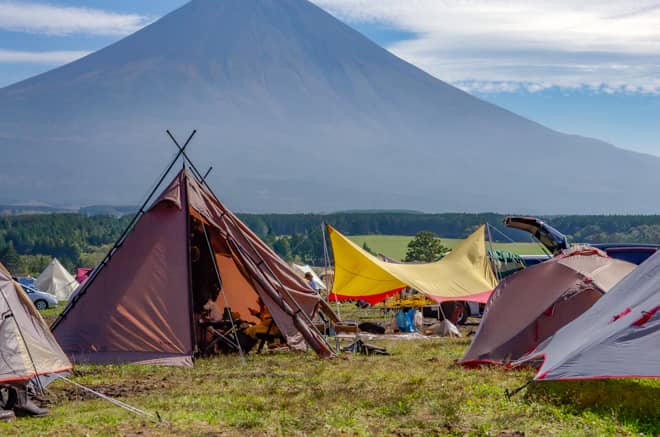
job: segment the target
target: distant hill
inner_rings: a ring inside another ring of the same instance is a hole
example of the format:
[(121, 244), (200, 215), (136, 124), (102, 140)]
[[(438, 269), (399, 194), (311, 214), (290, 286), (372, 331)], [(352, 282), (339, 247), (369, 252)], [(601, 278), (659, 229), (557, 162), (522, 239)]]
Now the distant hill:
[(138, 210), (139, 206), (122, 206), (100, 205), (94, 205), (80, 208), (79, 212), (84, 215), (90, 216), (101, 215), (110, 215), (118, 217), (131, 214), (135, 214)]
[(40, 214), (65, 213), (68, 212), (75, 213), (75, 210), (59, 208), (50, 206), (36, 205), (0, 205), (0, 216), (5, 215), (17, 215)]
[(287, 212), (389, 209), (436, 211), (566, 213), (660, 212), (656, 189), (660, 184), (660, 158), (626, 151), (597, 140), (559, 133), (463, 92), (401, 60), (306, 0), (195, 0), (127, 38), (75, 62), (0, 90), (0, 202), (8, 204), (31, 200), (57, 204), (137, 204), (175, 150), (163, 132), (170, 127), (183, 139), (192, 128), (200, 130), (189, 151), (201, 166), (214, 165), (210, 180), (222, 200), (235, 210), (255, 212)]

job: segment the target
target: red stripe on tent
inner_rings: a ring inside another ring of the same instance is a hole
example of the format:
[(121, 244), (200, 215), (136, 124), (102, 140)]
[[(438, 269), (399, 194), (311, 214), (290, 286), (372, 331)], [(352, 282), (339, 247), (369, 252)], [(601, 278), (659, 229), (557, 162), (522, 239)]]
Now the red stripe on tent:
[(654, 315), (660, 308), (660, 306), (656, 306), (654, 309), (648, 312), (643, 312), (644, 315), (638, 320), (631, 325), (635, 326), (640, 327), (642, 326), (651, 319)]
[(329, 295), (329, 301), (361, 300), (365, 301), (373, 305), (383, 301), (388, 298), (402, 291), (406, 287), (402, 287), (392, 290), (388, 291), (384, 293), (374, 295), (364, 296), (352, 296), (337, 294), (331, 291)]
[(440, 303), (450, 301), (468, 301), (486, 304), (488, 301), (493, 291), (494, 290), (489, 290), (484, 292), (467, 295), (451, 297), (442, 297), (431, 295), (425, 295), (434, 301)]
[(631, 308), (628, 307), (620, 313), (614, 316), (610, 322), (609, 322), (610, 324), (613, 323), (623, 317), (627, 315), (631, 312)]
[[(587, 377), (589, 376), (581, 377), (565, 377), (553, 379), (549, 381), (581, 381), (596, 380), (619, 379), (659, 379), (660, 381), (660, 376), (629, 375), (616, 376), (610, 375), (604, 375), (600, 376)], [(544, 374), (539, 377), (535, 378), (535, 380), (541, 380), (545, 378), (549, 372), (545, 372)]]
[(72, 370), (73, 366), (70, 366), (65, 368), (53, 371), (34, 373), (35, 372), (19, 377), (15, 377), (3, 379), (0, 379), (0, 383), (14, 382), (25, 381), (33, 378), (37, 376), (41, 376), (46, 375), (62, 373)]

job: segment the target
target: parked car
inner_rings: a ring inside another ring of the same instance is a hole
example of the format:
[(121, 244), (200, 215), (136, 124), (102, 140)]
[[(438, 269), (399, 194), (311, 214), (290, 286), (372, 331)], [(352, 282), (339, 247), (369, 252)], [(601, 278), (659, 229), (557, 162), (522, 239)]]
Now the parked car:
[(35, 287), (35, 283), (36, 279), (30, 276), (20, 276), (16, 277), (16, 279), (22, 286)]
[[(558, 254), (563, 250), (569, 247), (568, 238), (562, 233), (549, 225), (542, 220), (536, 217), (516, 216), (506, 216), (503, 223), (508, 227), (525, 231), (531, 234), (549, 251), (554, 254)], [(610, 257), (630, 262), (639, 265), (656, 252), (660, 248), (660, 244), (626, 243), (599, 243), (590, 245), (607, 253)], [(544, 260), (540, 256), (538, 261), (528, 257), (528, 260), (523, 258), (528, 266)]]
[(58, 301), (56, 297), (50, 294), (29, 286), (23, 285), (23, 289), (24, 289), (28, 296), (32, 301), (37, 309), (41, 311), (50, 308), (56, 308), (58, 304)]

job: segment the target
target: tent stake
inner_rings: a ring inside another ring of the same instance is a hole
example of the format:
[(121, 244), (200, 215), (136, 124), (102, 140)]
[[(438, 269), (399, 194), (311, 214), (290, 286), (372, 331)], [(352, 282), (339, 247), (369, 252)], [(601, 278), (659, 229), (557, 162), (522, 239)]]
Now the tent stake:
[(513, 390), (505, 389), (505, 396), (508, 401), (511, 401), (513, 397), (514, 396), (531, 384), (534, 380), (530, 378), (524, 385)]

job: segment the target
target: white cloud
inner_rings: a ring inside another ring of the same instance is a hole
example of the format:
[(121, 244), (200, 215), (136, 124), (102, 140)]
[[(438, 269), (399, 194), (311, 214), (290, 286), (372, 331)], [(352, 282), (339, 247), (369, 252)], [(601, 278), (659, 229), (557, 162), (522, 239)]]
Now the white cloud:
[(47, 51), (37, 52), (8, 50), (0, 49), (0, 63), (24, 63), (47, 64), (53, 65), (67, 63), (73, 61), (89, 54), (89, 52), (83, 51)]
[(396, 43), (389, 47), (392, 52), (442, 79), (471, 91), (494, 92), (527, 90), (533, 92), (553, 87), (570, 89), (581, 88), (610, 93), (645, 93), (660, 94), (660, 0), (553, 0), (339, 0), (312, 0), (342, 19), (355, 22), (374, 22), (386, 24), (415, 34), (416, 38)]
[(98, 35), (123, 36), (138, 30), (149, 22), (148, 18), (140, 15), (132, 14), (121, 14), (95, 9), (76, 7), (64, 7), (41, 3), (6, 1), (0, 0), (0, 29), (15, 31), (56, 35), (65, 35), (79, 33)]

